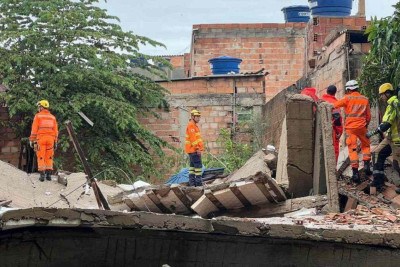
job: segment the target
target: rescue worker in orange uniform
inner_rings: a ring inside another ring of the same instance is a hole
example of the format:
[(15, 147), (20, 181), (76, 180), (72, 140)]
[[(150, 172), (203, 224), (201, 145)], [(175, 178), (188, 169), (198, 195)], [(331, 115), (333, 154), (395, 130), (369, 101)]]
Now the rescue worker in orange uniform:
[(49, 102), (46, 100), (42, 100), (37, 103), (39, 113), (35, 115), (32, 126), (31, 134), (29, 139), (31, 147), (34, 147), (36, 152), (38, 164), (38, 170), (40, 173), (40, 181), (44, 181), (44, 179), (51, 180), (51, 173), (53, 169), (53, 161), (54, 151), (57, 147), (58, 133), (58, 127), (56, 119), (49, 111)]
[(185, 151), (189, 156), (190, 163), (189, 172), (189, 186), (202, 186), (202, 177), (201, 179), (202, 171), (202, 162), (201, 155), (204, 150), (204, 147), (200, 132), (198, 125), (200, 119), (201, 113), (197, 110), (191, 110), (191, 118), (186, 129)]
[[(333, 136), (333, 142), (336, 161), (337, 163), (339, 152), (339, 141), (341, 136), (343, 132), (342, 119), (340, 113), (340, 109), (333, 109), (332, 114)], [(337, 89), (335, 85), (331, 85), (327, 87), (326, 93), (322, 97), (323, 100), (329, 103), (333, 104), (337, 102), (338, 101), (335, 96)]]
[(346, 90), (346, 95), (340, 100), (333, 104), (333, 108), (336, 109), (343, 107), (346, 115), (345, 125), (345, 129), (347, 136), (346, 143), (348, 147), (350, 161), (353, 173), (352, 177), (352, 181), (358, 184), (361, 182), (358, 171), (359, 163), (357, 148), (357, 140), (360, 140), (364, 164), (364, 168), (368, 176), (371, 174), (370, 167), (371, 154), (370, 149), (370, 141), (367, 137), (367, 128), (371, 118), (370, 107), (368, 98), (360, 94), (358, 82), (354, 80), (347, 81), (345, 88)]

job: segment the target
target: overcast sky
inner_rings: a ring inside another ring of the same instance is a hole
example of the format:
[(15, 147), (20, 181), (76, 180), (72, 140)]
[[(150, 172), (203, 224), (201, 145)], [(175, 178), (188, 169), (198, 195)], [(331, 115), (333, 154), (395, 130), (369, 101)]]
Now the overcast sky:
[[(146, 36), (167, 45), (167, 49), (148, 46), (141, 49), (142, 53), (154, 55), (163, 55), (182, 54), (189, 51), (192, 25), (197, 24), (220, 23), (280, 23), (284, 22), (284, 17), (281, 9), (286, 6), (293, 5), (306, 5), (309, 3), (305, 0), (189, 0), (146, 0), (142, 1), (128, 0), (107, 0), (107, 3), (101, 3), (101, 7), (107, 9), (110, 15), (114, 15), (120, 18), (122, 29), (132, 31), (136, 34)], [(399, 1), (395, 0), (366, 0), (366, 14), (368, 19), (372, 16), (383, 17), (392, 15), (394, 11), (393, 5)], [(357, 12), (357, 0), (353, 4), (353, 14)]]

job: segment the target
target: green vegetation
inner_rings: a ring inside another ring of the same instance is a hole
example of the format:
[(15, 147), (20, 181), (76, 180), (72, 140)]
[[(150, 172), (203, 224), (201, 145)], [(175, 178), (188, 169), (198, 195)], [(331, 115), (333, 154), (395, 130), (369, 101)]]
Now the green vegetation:
[[(17, 120), (12, 126), (20, 137), (29, 137), (32, 120), (36, 110), (35, 103), (41, 99), (49, 100), (51, 110), (57, 117), (61, 131), (60, 146), (64, 153), (71, 149), (63, 122), (68, 119), (72, 121), (82, 146), (95, 173), (113, 167), (117, 167), (132, 175), (132, 165), (147, 176), (155, 172), (153, 157), (149, 154), (154, 153), (160, 156), (166, 143), (155, 136), (140, 124), (139, 116), (155, 115), (153, 107), (166, 107), (164, 98), (167, 92), (152, 80), (131, 70), (139, 68), (148, 73), (163, 75), (160, 66), (167, 64), (163, 59), (139, 53), (139, 44), (157, 46), (164, 45), (145, 37), (136, 35), (131, 32), (124, 32), (117, 23), (118, 18), (108, 15), (107, 11), (96, 6), (97, 0), (1, 0), (0, 5), (0, 82), (8, 86), (11, 90), (3, 97), (9, 107), (10, 115)], [(94, 128), (87, 125), (76, 112), (83, 111), (94, 123)]]
[(400, 85), (400, 3), (395, 4), (395, 12), (393, 16), (384, 18), (379, 20), (376, 17), (372, 19), (371, 24), (367, 29), (368, 39), (372, 46), (370, 52), (365, 58), (360, 79), (362, 85), (363, 93), (367, 95), (375, 104), (378, 99), (378, 88), (383, 83), (389, 82), (396, 86)]

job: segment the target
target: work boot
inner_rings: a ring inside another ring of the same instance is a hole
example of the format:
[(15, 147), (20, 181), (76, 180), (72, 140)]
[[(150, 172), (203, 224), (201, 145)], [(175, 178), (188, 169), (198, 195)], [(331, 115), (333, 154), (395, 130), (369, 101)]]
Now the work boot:
[(46, 175), (44, 171), (42, 171), (41, 170), (39, 179), (42, 183), (45, 179)]
[(46, 180), (51, 181), (51, 170), (47, 170), (46, 173)]
[(384, 174), (380, 173), (374, 173), (374, 178), (370, 185), (370, 186), (375, 187), (377, 191), (381, 191), (384, 185), (385, 179), (385, 178)]
[(370, 163), (369, 159), (367, 162), (365, 159), (364, 164), (364, 170), (366, 175), (368, 176), (372, 175), (371, 166), (370, 168)]
[(356, 184), (360, 184), (361, 182), (360, 176), (359, 175), (358, 168), (352, 168), (353, 174), (351, 178), (351, 181)]
[(193, 174), (189, 174), (189, 186), (195, 186), (195, 175)]
[(195, 176), (195, 186), (202, 186), (202, 177), (200, 176)]

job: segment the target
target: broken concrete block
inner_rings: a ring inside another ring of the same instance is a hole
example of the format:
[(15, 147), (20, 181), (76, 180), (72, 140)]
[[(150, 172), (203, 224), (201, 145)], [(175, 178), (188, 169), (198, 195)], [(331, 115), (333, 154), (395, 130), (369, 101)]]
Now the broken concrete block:
[(238, 180), (249, 176), (254, 175), (259, 172), (265, 173), (266, 174), (271, 175), (271, 171), (268, 167), (264, 160), (265, 156), (264, 152), (261, 150), (256, 153), (239, 169), (232, 174), (227, 180), (229, 182)]
[(313, 187), (313, 172), (314, 150), (313, 145), (314, 141), (313, 132), (314, 124), (313, 111), (314, 103), (310, 97), (299, 95), (293, 95), (288, 101), (286, 107), (286, 117), (283, 123), (278, 156), (277, 173), (276, 177), (279, 184), (286, 185), (290, 194), (294, 197), (300, 197), (307, 196)]
[(339, 212), (339, 197), (337, 180), (336, 175), (336, 159), (334, 151), (333, 142), (333, 135), (332, 122), (332, 105), (325, 102), (323, 102), (318, 105), (318, 111), (321, 115), (322, 129), (322, 134), (324, 154), (325, 173), (326, 179), (327, 190), (328, 200), (328, 205), (331, 212)]

